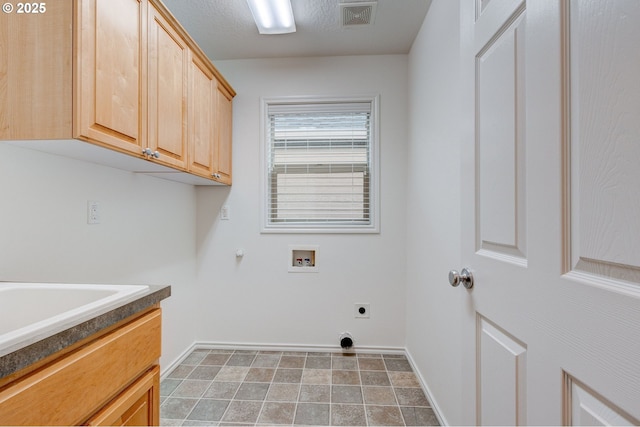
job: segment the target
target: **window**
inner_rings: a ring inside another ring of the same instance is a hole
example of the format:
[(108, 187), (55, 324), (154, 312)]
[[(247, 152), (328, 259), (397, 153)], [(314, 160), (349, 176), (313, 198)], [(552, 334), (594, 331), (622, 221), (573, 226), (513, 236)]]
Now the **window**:
[(377, 98), (329, 100), (308, 99), (263, 100), (264, 133), (263, 152), (265, 161), (264, 176), (265, 207), (263, 231), (377, 232), (377, 164), (376, 160), (377, 146), (376, 118), (377, 114)]

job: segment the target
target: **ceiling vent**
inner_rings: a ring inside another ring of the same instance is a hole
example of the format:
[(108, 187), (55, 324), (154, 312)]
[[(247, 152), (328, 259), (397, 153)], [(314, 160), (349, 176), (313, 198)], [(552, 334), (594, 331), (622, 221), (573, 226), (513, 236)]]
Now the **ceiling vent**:
[(355, 28), (358, 27), (364, 27), (372, 25), (375, 19), (376, 6), (377, 2), (361, 2), (342, 3), (340, 4), (341, 18), (341, 23), (343, 27)]

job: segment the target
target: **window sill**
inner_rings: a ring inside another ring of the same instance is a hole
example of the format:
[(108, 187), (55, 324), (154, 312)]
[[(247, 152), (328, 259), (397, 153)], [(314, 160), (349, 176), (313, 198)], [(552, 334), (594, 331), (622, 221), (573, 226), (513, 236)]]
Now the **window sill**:
[(288, 225), (286, 226), (263, 226), (261, 230), (261, 234), (380, 234), (379, 226), (374, 226), (358, 228), (348, 227), (299, 227)]

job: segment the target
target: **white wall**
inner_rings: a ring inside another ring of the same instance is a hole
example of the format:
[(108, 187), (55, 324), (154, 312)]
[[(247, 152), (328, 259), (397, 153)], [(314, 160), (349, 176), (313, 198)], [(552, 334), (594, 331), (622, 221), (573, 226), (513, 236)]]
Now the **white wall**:
[[(195, 341), (304, 346), (338, 346), (338, 333), (349, 329), (360, 347), (406, 348), (448, 423), (459, 423), (460, 368), (459, 306), (462, 293), (447, 284), (447, 271), (460, 266), (460, 203), (457, 70), (458, 64), (458, 4), (449, 0), (434, 0), (410, 55), (218, 61), (216, 65), (238, 92), (234, 105), (234, 186), (197, 188), (6, 145), (0, 143), (0, 280), (114, 283), (171, 283), (173, 296), (164, 301), (163, 366), (167, 366)], [(381, 196), (381, 234), (365, 235), (317, 234), (260, 234), (260, 166), (259, 149), (260, 97), (309, 95), (338, 96), (380, 94)], [(319, 274), (287, 273), (289, 244), (319, 244)], [(86, 200), (101, 201), (102, 225), (86, 225)], [(371, 319), (353, 319), (353, 303), (371, 303)], [(221, 222), (218, 211), (223, 204), (230, 206), (231, 220)], [(238, 247), (247, 253), (241, 260), (234, 256)]]
[[(198, 293), (200, 306), (197, 336), (199, 340), (220, 343), (243, 343), (269, 345), (322, 346), (338, 346), (338, 334), (348, 329), (354, 336), (357, 347), (404, 347), (405, 339), (405, 205), (405, 175), (407, 124), (407, 55), (375, 56), (219, 61), (214, 63), (239, 94), (234, 100), (233, 185), (226, 195), (213, 188), (198, 188)], [(365, 235), (317, 234), (260, 234), (260, 98), (280, 96), (340, 96), (380, 94), (381, 196), (381, 233)], [(319, 245), (319, 273), (287, 273), (288, 249), (289, 244)], [(371, 319), (354, 319), (354, 303), (371, 303)], [(231, 219), (223, 222), (218, 219), (218, 211), (224, 202), (230, 207)], [(243, 259), (237, 260), (234, 253), (238, 247), (247, 252)]]
[[(176, 183), (0, 143), (0, 281), (33, 281), (87, 283), (148, 284), (172, 284), (172, 297), (163, 301), (163, 365), (173, 360), (195, 340), (192, 305), (195, 285), (195, 189), (191, 186)], [(88, 225), (86, 221), (87, 199), (100, 201), (101, 224)]]
[(458, 90), (459, 44), (459, 8), (457, 0), (433, 0), (422, 28), (409, 54), (409, 131), (407, 197), (407, 349), (447, 424), (457, 425), (461, 422), (459, 406), (461, 392), (460, 355), (461, 346), (460, 329), (460, 309), (464, 292), (449, 286), (447, 276), (450, 269), (460, 269), (460, 147), (459, 120), (460, 94)]

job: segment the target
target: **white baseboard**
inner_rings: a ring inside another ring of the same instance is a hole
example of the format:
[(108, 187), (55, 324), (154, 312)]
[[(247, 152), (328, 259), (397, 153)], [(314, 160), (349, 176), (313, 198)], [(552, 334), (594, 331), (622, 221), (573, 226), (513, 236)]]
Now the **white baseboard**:
[(256, 344), (225, 342), (194, 342), (191, 346), (181, 353), (181, 355), (168, 365), (161, 368), (161, 379), (165, 379), (167, 375), (195, 350), (200, 349), (217, 349), (240, 350), (267, 351), (318, 352), (341, 353), (372, 353), (402, 355), (406, 356), (420, 384), (423, 391), (431, 403), (434, 412), (438, 420), (443, 427), (449, 425), (446, 419), (443, 415), (434, 397), (420, 371), (417, 367), (411, 355), (406, 348), (394, 347), (359, 347), (343, 352), (341, 348), (334, 346), (310, 345), (274, 344)]
[(197, 349), (217, 349), (240, 350), (267, 351), (317, 352), (342, 353), (352, 353), (356, 352), (360, 353), (399, 354), (405, 355), (405, 349), (398, 347), (380, 347), (376, 346), (364, 347), (359, 346), (343, 352), (339, 346), (309, 345), (277, 344), (260, 344), (225, 342), (209, 342), (197, 341), (179, 355), (174, 361), (167, 365), (161, 367), (161, 379), (163, 379), (176, 367), (192, 352)]
[(189, 354), (190, 354), (197, 348), (195, 342), (186, 349), (173, 361), (167, 365), (161, 367), (161, 381), (165, 379), (169, 373), (170, 373), (187, 358)]
[(405, 349), (404, 352), (424, 392), (430, 402), (431, 402), (432, 408), (441, 426), (447, 426), (449, 425), (446, 419), (443, 415), (438, 405), (425, 380), (420, 371), (417, 367), (409, 351)]
[(243, 350), (266, 351), (281, 351), (304, 352), (318, 352), (341, 353), (369, 353), (392, 354), (405, 354), (405, 349), (398, 347), (391, 347), (371, 346), (367, 347), (359, 346), (343, 351), (339, 346), (313, 345), (277, 344), (256, 344), (246, 343), (224, 342), (195, 342), (196, 348), (207, 349), (226, 349)]

